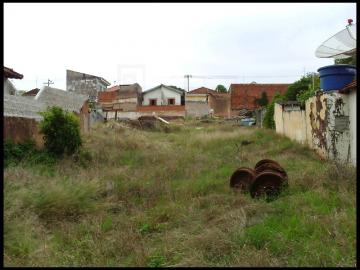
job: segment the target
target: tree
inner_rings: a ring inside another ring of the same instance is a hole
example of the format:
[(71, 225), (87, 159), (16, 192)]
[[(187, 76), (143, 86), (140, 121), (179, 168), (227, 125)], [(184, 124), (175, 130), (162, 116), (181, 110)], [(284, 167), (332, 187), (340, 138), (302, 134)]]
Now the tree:
[(314, 81), (319, 85), (315, 85), (315, 89), (319, 88), (320, 86), (320, 81), (317, 79), (315, 81), (315, 77), (316, 79), (320, 76), (316, 73), (307, 73), (307, 74), (289, 86), (287, 90), (284, 95), (285, 100), (290, 101), (296, 101), (298, 96), (299, 95), (303, 92), (308, 90), (313, 84), (313, 75), (314, 77)]
[(337, 64), (348, 64), (357, 66), (356, 65), (356, 56), (352, 56), (354, 57), (351, 57), (343, 59), (335, 59), (334, 63)]
[(256, 103), (262, 107), (267, 105), (268, 103), (268, 99), (267, 95), (265, 91), (263, 91), (260, 98), (256, 99)]
[(220, 93), (227, 93), (227, 91), (226, 87), (220, 84), (218, 85), (217, 86), (215, 90)]
[(316, 91), (318, 91), (320, 88), (320, 79), (319, 74), (315, 73), (312, 73), (313, 76), (311, 85), (309, 84), (307, 89), (298, 93), (297, 98), (296, 96), (297, 101), (301, 102), (302, 105), (304, 105), (306, 100), (315, 95)]
[(72, 154), (76, 152), (80, 147), (82, 143), (80, 132), (80, 126), (79, 119), (72, 113), (64, 111), (59, 107), (56, 106), (49, 108), (45, 111), (40, 113), (43, 117), (43, 119), (40, 123), (40, 132), (44, 134), (45, 147), (49, 152), (54, 154), (61, 157), (64, 153), (68, 154)]
[(278, 92), (274, 95), (273, 99), (270, 104), (267, 105), (266, 111), (263, 122), (264, 127), (268, 128), (275, 129), (274, 113), (274, 109), (275, 103), (280, 101), (284, 100), (284, 96), (283, 96)]

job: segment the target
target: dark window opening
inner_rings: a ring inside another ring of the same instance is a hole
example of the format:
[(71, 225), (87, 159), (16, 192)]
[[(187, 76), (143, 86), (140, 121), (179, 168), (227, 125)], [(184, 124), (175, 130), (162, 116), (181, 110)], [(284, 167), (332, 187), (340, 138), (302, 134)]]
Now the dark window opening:
[(173, 98), (169, 98), (168, 101), (168, 105), (175, 105), (175, 99)]
[(149, 99), (149, 102), (151, 106), (156, 106), (157, 104), (157, 100), (155, 99)]

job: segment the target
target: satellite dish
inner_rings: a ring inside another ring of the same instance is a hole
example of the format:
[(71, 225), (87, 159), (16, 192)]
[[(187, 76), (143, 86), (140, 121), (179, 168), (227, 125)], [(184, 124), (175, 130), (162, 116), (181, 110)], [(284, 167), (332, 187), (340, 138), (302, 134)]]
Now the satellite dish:
[(356, 54), (356, 24), (352, 24), (352, 20), (349, 18), (347, 27), (334, 35), (321, 44), (316, 50), (315, 55), (320, 58), (328, 58), (341, 59), (348, 58)]

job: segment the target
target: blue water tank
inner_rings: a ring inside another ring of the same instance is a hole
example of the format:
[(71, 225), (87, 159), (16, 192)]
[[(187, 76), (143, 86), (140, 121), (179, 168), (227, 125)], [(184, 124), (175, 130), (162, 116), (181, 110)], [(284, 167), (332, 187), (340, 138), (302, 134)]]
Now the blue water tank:
[(339, 90), (346, 86), (348, 84), (352, 82), (356, 77), (356, 66), (352, 65), (340, 64), (336, 65), (331, 65), (319, 68), (318, 70), (320, 77), (320, 88), (324, 91)]

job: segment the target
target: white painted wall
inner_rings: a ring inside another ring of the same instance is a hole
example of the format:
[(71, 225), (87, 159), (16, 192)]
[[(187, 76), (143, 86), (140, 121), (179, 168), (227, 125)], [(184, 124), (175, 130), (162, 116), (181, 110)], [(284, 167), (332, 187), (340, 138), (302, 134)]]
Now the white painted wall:
[(146, 106), (150, 105), (150, 99), (157, 99), (157, 105), (168, 105), (168, 99), (171, 98), (175, 98), (175, 104), (173, 105), (181, 105), (181, 95), (178, 93), (170, 90), (162, 86), (148, 93), (145, 92), (143, 95), (143, 105)]
[(350, 140), (351, 162), (355, 167), (356, 165), (356, 90), (352, 90), (349, 94), (349, 110), (350, 130)]
[(5, 78), (4, 79), (4, 94), (7, 93), (5, 94), (15, 95), (16, 91), (16, 88), (15, 87), (9, 79)]

